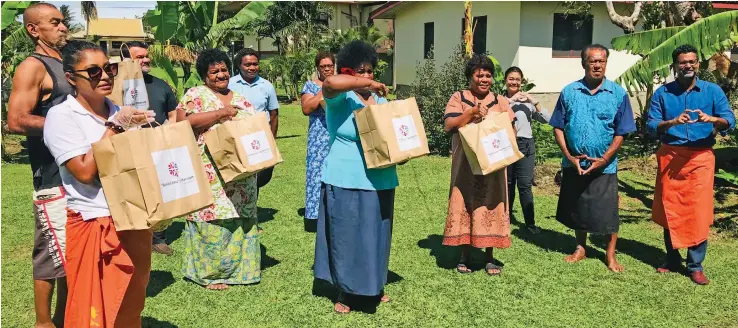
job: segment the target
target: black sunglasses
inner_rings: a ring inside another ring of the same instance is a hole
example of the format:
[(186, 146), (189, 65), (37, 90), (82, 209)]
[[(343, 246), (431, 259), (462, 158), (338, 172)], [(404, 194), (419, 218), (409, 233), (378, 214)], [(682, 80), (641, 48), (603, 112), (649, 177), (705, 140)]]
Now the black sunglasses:
[(71, 72), (87, 72), (88, 77), (78, 74), (74, 74), (82, 77), (91, 80), (99, 81), (101, 79), (103, 70), (105, 71), (110, 78), (114, 78), (118, 73), (118, 66), (117, 62), (112, 64), (108, 64), (101, 68), (98, 66), (93, 66), (86, 69), (80, 70), (75, 70)]

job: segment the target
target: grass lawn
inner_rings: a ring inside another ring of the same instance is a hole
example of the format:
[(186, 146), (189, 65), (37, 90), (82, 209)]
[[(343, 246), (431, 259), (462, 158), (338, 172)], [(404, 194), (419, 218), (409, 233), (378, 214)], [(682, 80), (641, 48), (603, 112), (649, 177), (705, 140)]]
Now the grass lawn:
[[(659, 275), (654, 271), (664, 256), (661, 228), (649, 221), (654, 171), (645, 160), (624, 160), (620, 177), (622, 227), (620, 231), (619, 259), (626, 269), (624, 274), (610, 274), (603, 263), (605, 240), (592, 237), (590, 259), (573, 265), (564, 262), (563, 257), (574, 248), (573, 233), (554, 220), (557, 198), (551, 176), (539, 174), (536, 195), (536, 214), (543, 233), (531, 237), (517, 224), (513, 226), (513, 246), (496, 252), (496, 257), (506, 265), (500, 277), (488, 277), (481, 268), (482, 252), (475, 252), (476, 272), (466, 275), (458, 274), (454, 268), (459, 250), (440, 245), (445, 222), (450, 166), (450, 158), (432, 156), (414, 160), (399, 168), (400, 186), (397, 191), (390, 278), (386, 291), (393, 301), (380, 306), (375, 313), (355, 312), (349, 315), (336, 315), (324, 288), (313, 289), (312, 271), (314, 234), (303, 231), (303, 221), (299, 213), (304, 204), (305, 152), (307, 121), (297, 106), (284, 106), (280, 114), (280, 135), (278, 143), (285, 161), (276, 168), (273, 180), (261, 192), (259, 213), (264, 231), (261, 236), (264, 269), (261, 283), (253, 286), (238, 286), (222, 292), (210, 291), (182, 279), (183, 222), (176, 222), (167, 233), (176, 254), (170, 258), (154, 254), (144, 321), (144, 327), (455, 327), (484, 326), (511, 327), (738, 327), (738, 240), (726, 233), (713, 233), (705, 266), (712, 283), (708, 286), (696, 286), (687, 278), (678, 274)], [(2, 164), (2, 327), (30, 327), (34, 321), (31, 267), (30, 260), (34, 225), (31, 209), (31, 172), (26, 164)], [(738, 213), (738, 190), (725, 187), (719, 190), (716, 204), (719, 218)], [(549, 170), (557, 165), (556, 159), (545, 163)], [(515, 215), (521, 217), (519, 205), (515, 203)]]

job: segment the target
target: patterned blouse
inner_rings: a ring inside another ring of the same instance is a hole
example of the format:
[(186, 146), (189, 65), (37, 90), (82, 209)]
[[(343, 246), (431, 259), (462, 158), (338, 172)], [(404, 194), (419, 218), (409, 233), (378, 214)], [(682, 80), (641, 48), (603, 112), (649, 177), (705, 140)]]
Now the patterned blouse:
[[(204, 133), (196, 133), (197, 143), (200, 149), (202, 162), (205, 169), (214, 199), (213, 205), (188, 215), (187, 219), (193, 221), (204, 222), (237, 218), (252, 218), (256, 216), (256, 198), (257, 192), (256, 175), (240, 180), (233, 181), (227, 184), (224, 183), (215, 168), (205, 145)], [(205, 86), (197, 86), (188, 90), (182, 98), (177, 108), (185, 111), (187, 115), (214, 111), (221, 109), (224, 105), (214, 92)], [(245, 97), (233, 91), (231, 105), (238, 110), (236, 117), (240, 118), (255, 114), (254, 108)], [(209, 131), (219, 126), (218, 122), (207, 130)], [(193, 103), (192, 109), (188, 107), (188, 103)]]

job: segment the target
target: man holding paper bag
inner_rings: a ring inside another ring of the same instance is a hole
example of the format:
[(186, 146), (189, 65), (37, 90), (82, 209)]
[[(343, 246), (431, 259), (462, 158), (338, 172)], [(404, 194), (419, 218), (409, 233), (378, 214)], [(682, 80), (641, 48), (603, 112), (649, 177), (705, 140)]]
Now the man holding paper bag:
[(569, 228), (575, 230), (577, 245), (575, 252), (564, 259), (568, 262), (574, 263), (586, 258), (585, 249), (588, 233), (606, 235), (609, 240), (607, 251), (607, 268), (613, 272), (623, 272), (623, 267), (615, 259), (615, 248), (619, 226), (619, 209), (617, 167), (617, 152), (623, 141), (624, 136), (636, 130), (629, 99), (625, 90), (619, 85), (605, 78), (605, 73), (609, 52), (604, 46), (595, 44), (586, 47), (581, 53), (582, 66), (585, 70), (585, 78), (567, 85), (561, 93), (550, 122), (554, 128), (555, 138), (565, 156), (562, 160), (563, 174), (557, 212), (557, 220)]
[[(486, 273), (492, 276), (501, 274), (502, 267), (497, 265), (493, 257), (493, 248), (510, 248), (510, 223), (506, 173), (505, 169), (484, 175), (475, 175), (462, 145), (462, 141), (458, 130), (472, 123), (479, 123), (486, 117), (501, 115), (511, 122), (515, 116), (506, 98), (490, 91), (494, 73), (494, 65), (488, 57), (475, 54), (467, 63), (465, 74), (469, 82), (469, 89), (454, 93), (448, 103), (444, 117), (444, 129), (452, 135), (452, 157), (451, 182), (448, 205), (448, 212), (443, 240), (443, 245), (454, 246), (462, 246), (461, 256), (457, 268), (458, 273), (471, 273), (468, 264), (470, 247), (486, 248)], [(507, 139), (508, 147), (516, 140), (510, 124), (510, 135)]]

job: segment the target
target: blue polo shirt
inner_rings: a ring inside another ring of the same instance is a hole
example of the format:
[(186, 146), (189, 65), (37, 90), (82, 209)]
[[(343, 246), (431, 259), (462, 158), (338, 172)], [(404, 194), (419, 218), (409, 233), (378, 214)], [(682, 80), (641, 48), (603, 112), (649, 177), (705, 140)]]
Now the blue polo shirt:
[[(563, 130), (569, 152), (573, 155), (587, 155), (594, 158), (602, 158), (611, 145), (614, 136), (622, 136), (637, 131), (630, 102), (626, 92), (621, 86), (612, 81), (606, 79), (595, 94), (591, 94), (583, 79), (566, 86), (561, 92), (549, 124), (555, 128)], [(604, 174), (615, 174), (617, 170), (617, 154), (604, 170)], [(573, 166), (568, 159), (562, 158), (562, 167), (568, 168)], [(590, 165), (589, 161), (583, 160), (579, 163), (585, 169)]]
[[(689, 91), (683, 90), (676, 81), (664, 85), (657, 89), (652, 97), (648, 116), (647, 127), (651, 135), (660, 137), (662, 143), (670, 145), (690, 147), (712, 147), (715, 143), (714, 125), (710, 123), (689, 123), (671, 127), (662, 134), (658, 136), (657, 129), (659, 123), (676, 118), (687, 109), (698, 109), (708, 115), (726, 119), (729, 123), (729, 128), (719, 132), (723, 135), (736, 127), (736, 119), (725, 94), (719, 86), (713, 83), (697, 79), (694, 87)], [(693, 120), (698, 118), (698, 113), (689, 113)]]
[[(398, 186), (398, 178), (395, 165), (386, 168), (368, 169), (364, 160), (362, 147), (355, 120), (354, 111), (366, 107), (353, 90), (341, 93), (334, 98), (325, 98), (326, 106), (326, 120), (329, 137), (329, 151), (324, 161), (322, 172), (322, 181), (327, 184), (348, 189), (373, 190), (382, 190), (393, 189)], [(387, 99), (373, 95), (377, 104), (387, 103)]]
[[(249, 83), (244, 80), (240, 74), (237, 75), (230, 78), (228, 88), (246, 97), (249, 102), (253, 105), (256, 111), (270, 111), (277, 110), (279, 107), (276, 91), (271, 82), (258, 76), (253, 83)], [(267, 113), (267, 117), (269, 120), (269, 113)]]

